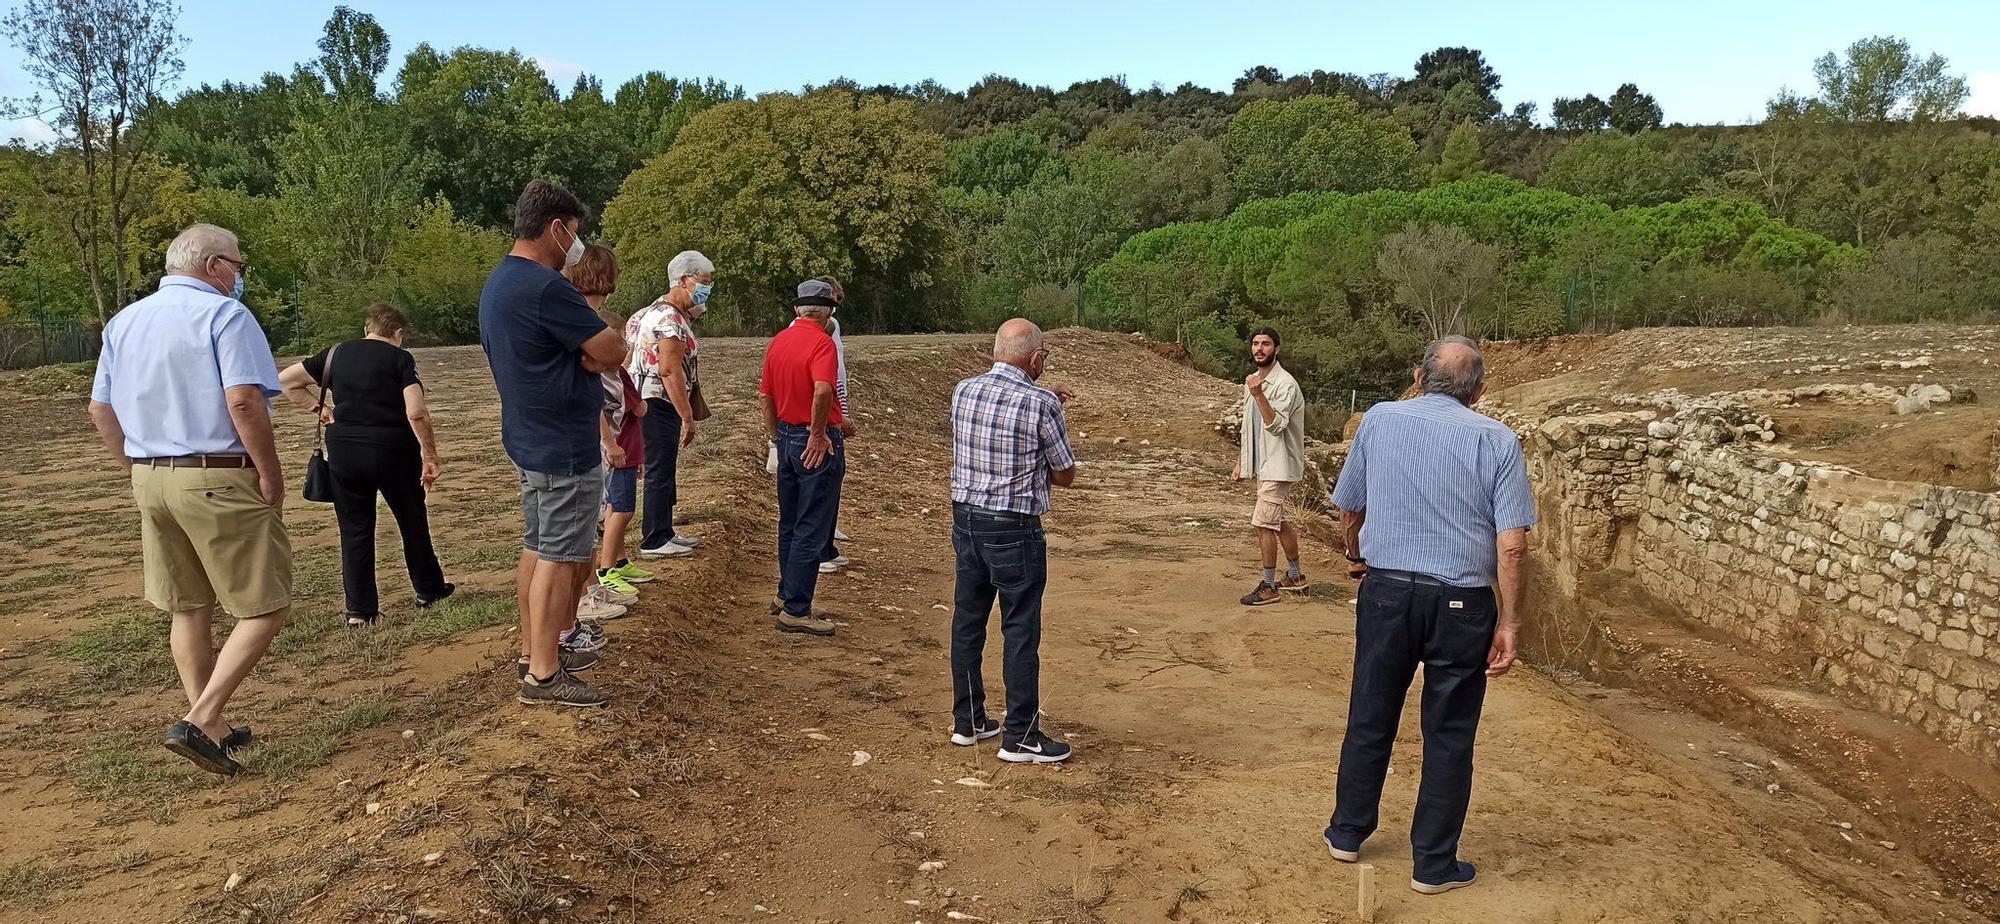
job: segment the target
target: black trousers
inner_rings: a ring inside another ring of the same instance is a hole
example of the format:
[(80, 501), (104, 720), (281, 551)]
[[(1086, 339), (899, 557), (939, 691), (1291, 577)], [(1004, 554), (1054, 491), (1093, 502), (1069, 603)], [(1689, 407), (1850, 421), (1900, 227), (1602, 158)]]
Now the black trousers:
[(1491, 588), (1456, 588), (1371, 572), (1364, 578), (1357, 604), (1355, 657), (1347, 728), (1341, 751), (1334, 812), (1326, 833), (1334, 845), (1354, 850), (1377, 829), (1379, 801), (1406, 696), (1418, 663), (1425, 669), (1421, 706), (1423, 764), (1411, 834), (1415, 879), (1438, 883), (1455, 873), (1458, 845), (1470, 799), (1474, 743), (1486, 686), (1485, 667), (1496, 625), (1497, 599)]
[(341, 539), (342, 578), (347, 612), (369, 615), (380, 612), (375, 576), (376, 497), (379, 492), (397, 522), (412, 587), (419, 596), (432, 597), (443, 594), (444, 577), (429, 534), (419, 446), (413, 435), (406, 442), (342, 438), (337, 426), (326, 431), (326, 452), (334, 490), (334, 506)]
[(1042, 620), (1042, 600), (1047, 581), (1046, 541), (1039, 517), (954, 504), (953, 544), (956, 556), (955, 602), (950, 657), (954, 691), (954, 731), (968, 734), (987, 719), (982, 671), (983, 651), (991, 613), (997, 597), (1001, 619), (1003, 670), (1007, 709), (1002, 725), (1003, 744), (1017, 743), (1036, 727), (1039, 711), (1039, 648)]
[(642, 549), (658, 548), (674, 538), (673, 512), (677, 501), (677, 463), (682, 429), (681, 418), (671, 402), (661, 398), (648, 398), (647, 412), (641, 419), (645, 455), (644, 488), (642, 504), (642, 532), (640, 543)]

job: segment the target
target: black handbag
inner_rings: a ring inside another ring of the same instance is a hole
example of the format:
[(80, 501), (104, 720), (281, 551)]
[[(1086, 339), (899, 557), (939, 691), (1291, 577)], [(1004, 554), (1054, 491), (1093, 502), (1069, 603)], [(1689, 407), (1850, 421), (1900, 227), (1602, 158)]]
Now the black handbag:
[(306, 466), (302, 492), (304, 499), (311, 502), (330, 503), (334, 500), (331, 474), (324, 443), (324, 414), (334, 357), (338, 345), (330, 349), (322, 372), (319, 400), (314, 409), (316, 423), (315, 446)]

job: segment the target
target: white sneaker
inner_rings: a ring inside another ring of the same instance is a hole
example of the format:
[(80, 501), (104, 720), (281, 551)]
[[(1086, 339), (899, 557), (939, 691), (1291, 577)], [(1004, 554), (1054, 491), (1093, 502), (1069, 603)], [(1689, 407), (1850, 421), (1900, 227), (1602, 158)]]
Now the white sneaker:
[(635, 593), (628, 594), (602, 584), (598, 584), (589, 588), (586, 592), (586, 596), (592, 597), (599, 602), (628, 607), (639, 601), (639, 596)]
[(838, 528), (836, 528), (833, 533), (833, 537), (836, 541), (845, 542), (850, 541), (850, 537)]
[(623, 605), (609, 603), (594, 598), (587, 593), (578, 603), (576, 618), (580, 620), (597, 621), (616, 619), (626, 615), (628, 608)]
[(819, 572), (823, 574), (830, 574), (838, 572), (852, 563), (846, 556), (837, 556), (836, 558), (819, 563)]
[(638, 551), (641, 558), (659, 558), (680, 557), (692, 554), (694, 550), (694, 546), (681, 544), (681, 537), (676, 537), (659, 546), (650, 548), (642, 548)]
[(700, 544), (701, 540), (697, 538), (679, 534), (677, 534), (669, 540), (670, 544), (682, 546), (691, 549), (697, 548)]

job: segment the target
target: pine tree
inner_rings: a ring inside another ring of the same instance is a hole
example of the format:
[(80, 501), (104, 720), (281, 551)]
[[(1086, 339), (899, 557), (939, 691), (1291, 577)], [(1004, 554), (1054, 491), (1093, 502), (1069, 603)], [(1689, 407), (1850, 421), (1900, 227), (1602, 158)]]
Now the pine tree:
[(1446, 183), (1475, 176), (1486, 171), (1476, 129), (1468, 120), (1456, 126), (1448, 136), (1439, 162), (1433, 169), (1432, 179), (1434, 183)]

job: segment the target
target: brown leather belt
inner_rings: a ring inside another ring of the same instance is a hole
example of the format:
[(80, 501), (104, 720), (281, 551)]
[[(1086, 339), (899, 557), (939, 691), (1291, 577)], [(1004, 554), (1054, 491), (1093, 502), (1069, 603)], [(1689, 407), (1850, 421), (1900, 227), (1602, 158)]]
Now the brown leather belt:
[(151, 467), (180, 468), (224, 469), (255, 468), (254, 464), (250, 456), (233, 454), (217, 455), (198, 454), (192, 455), (165, 457), (145, 457), (132, 459), (133, 465), (143, 465)]

